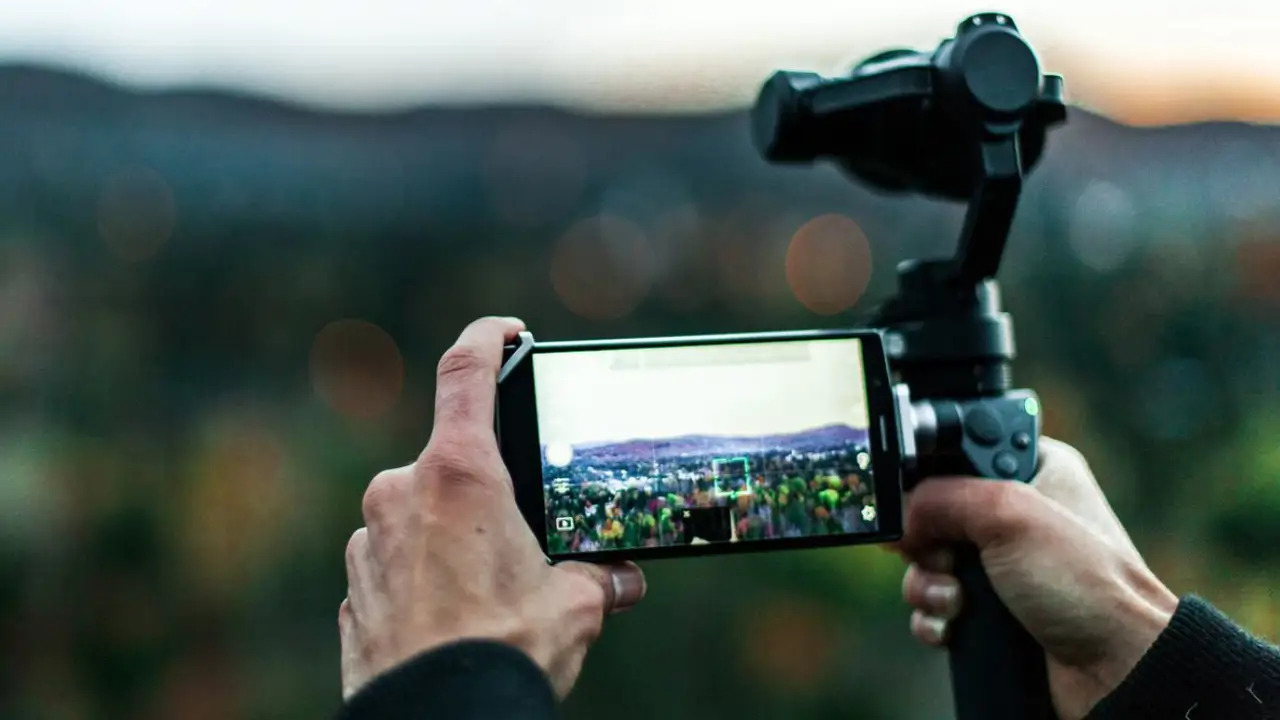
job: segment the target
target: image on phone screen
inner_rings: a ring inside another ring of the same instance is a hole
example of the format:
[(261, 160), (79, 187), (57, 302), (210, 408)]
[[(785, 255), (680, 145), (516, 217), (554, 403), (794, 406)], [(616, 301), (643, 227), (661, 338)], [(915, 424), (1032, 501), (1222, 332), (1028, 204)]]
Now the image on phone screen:
[(751, 543), (765, 540), (878, 532), (878, 524), (861, 341), (856, 338), (828, 338), (751, 343), (552, 352), (533, 355), (548, 555), (715, 543)]

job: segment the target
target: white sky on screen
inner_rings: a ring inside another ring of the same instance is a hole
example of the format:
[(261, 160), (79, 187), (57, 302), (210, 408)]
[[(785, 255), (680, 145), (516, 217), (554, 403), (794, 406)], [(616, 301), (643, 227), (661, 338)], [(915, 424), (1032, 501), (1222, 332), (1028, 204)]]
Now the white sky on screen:
[[(614, 109), (695, 110), (748, 105), (763, 78), (777, 67), (829, 71), (888, 46), (933, 47), (966, 15), (988, 7), (965, 0), (911, 0), (865, 3), (842, 0), (789, 0), (785, 3), (718, 0), (636, 0), (604, 2), (581, 0), (105, 0), (17, 0), (0, 4), (0, 62), (34, 61), (76, 68), (139, 86), (204, 85), (244, 89), (323, 106), (378, 108), (446, 102), (535, 101)], [(1273, 0), (1172, 1), (1164, 0), (1008, 0), (993, 7), (1011, 14), (1042, 54), (1087, 58), (1093, 67), (1106, 69), (1095, 83), (1115, 79), (1136, 93), (1169, 93), (1185, 75), (1190, 83), (1231, 83), (1237, 72), (1280, 93), (1280, 45), (1273, 36), (1280, 25), (1280, 3)]]
[[(534, 363), (540, 443), (550, 445), (677, 437), (685, 435), (757, 436), (800, 431), (841, 422), (860, 429), (868, 426), (860, 347), (858, 340), (823, 340), (803, 342), (534, 354)], [(625, 355), (649, 369), (613, 369), (615, 362)], [(748, 354), (754, 357), (753, 362), (734, 362)], [(785, 359), (766, 362), (767, 353)]]

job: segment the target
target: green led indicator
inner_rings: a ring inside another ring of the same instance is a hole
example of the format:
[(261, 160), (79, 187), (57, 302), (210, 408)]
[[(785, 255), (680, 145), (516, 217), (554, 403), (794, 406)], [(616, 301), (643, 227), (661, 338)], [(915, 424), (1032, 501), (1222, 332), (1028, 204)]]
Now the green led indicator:
[(1024, 402), (1024, 408), (1027, 414), (1033, 416), (1038, 415), (1040, 408), (1038, 400), (1035, 398), (1027, 398)]

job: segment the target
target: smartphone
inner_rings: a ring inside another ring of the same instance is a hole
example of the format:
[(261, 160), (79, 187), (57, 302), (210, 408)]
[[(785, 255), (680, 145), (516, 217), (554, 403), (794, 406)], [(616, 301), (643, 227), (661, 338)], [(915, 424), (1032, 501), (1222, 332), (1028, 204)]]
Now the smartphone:
[(876, 330), (840, 330), (568, 342), (537, 342), (529, 332), (507, 349), (497, 391), (496, 433), (521, 511), (551, 561), (574, 560), (608, 562), (874, 543), (897, 540), (902, 533), (901, 448), (893, 391), (881, 335)]

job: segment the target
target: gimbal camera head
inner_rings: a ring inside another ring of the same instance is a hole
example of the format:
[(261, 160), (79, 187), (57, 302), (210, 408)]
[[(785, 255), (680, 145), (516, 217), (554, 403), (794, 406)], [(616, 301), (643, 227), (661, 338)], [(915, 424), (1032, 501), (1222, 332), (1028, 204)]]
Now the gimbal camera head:
[[(931, 54), (899, 49), (881, 53), (858, 65), (848, 77), (825, 78), (812, 73), (778, 72), (765, 83), (752, 113), (752, 135), (757, 149), (771, 164), (832, 160), (854, 179), (884, 191), (907, 192), (969, 203), (954, 258), (905, 261), (898, 266), (899, 292), (878, 310), (872, 324), (883, 329), (898, 396), (904, 453), (909, 463), (904, 489), (931, 475), (970, 475), (1027, 482), (1034, 476), (1040, 423), (1038, 399), (1033, 391), (1012, 389), (1011, 363), (1016, 354), (1011, 317), (1002, 310), (996, 276), (1021, 191), (1023, 175), (1035, 166), (1044, 149), (1047, 131), (1067, 119), (1061, 76), (1043, 75), (1036, 55), (1007, 14), (988, 13), (971, 16)], [(1055, 717), (1049, 697), (1043, 650), (1007, 610), (990, 585), (974, 547), (958, 547), (955, 570), (965, 590), (965, 611), (950, 629), (949, 644), (957, 720), (1042, 720)]]

